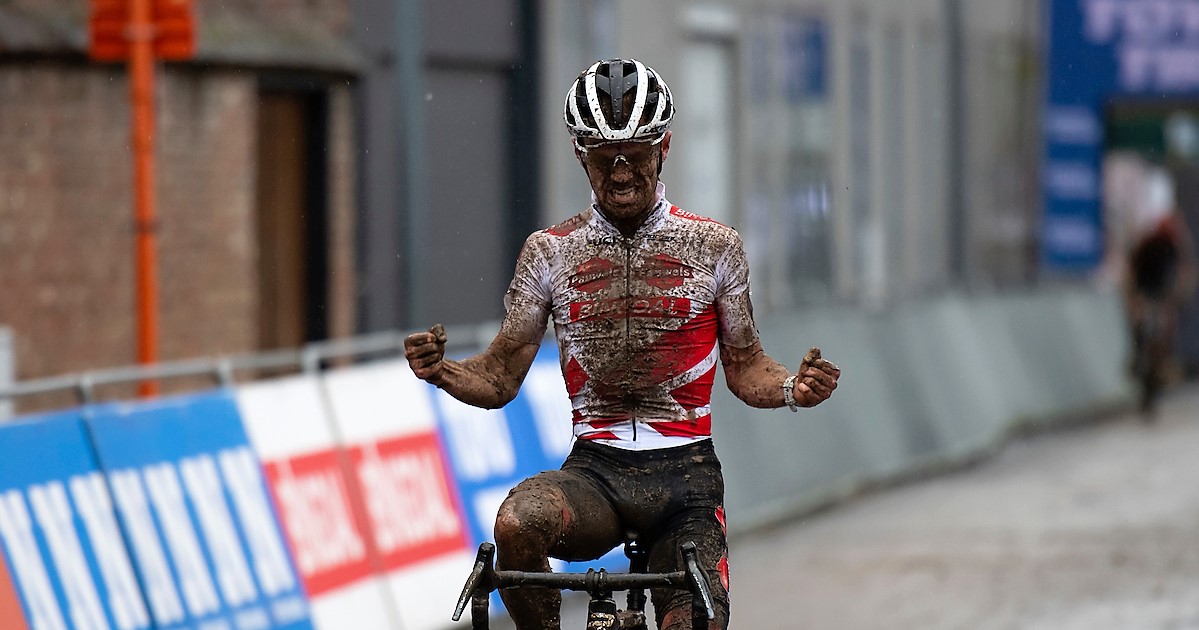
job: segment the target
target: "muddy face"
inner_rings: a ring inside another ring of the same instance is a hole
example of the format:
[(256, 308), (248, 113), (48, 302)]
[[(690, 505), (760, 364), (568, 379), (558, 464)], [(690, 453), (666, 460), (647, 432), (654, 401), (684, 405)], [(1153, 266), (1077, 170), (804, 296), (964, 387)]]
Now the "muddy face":
[(592, 188), (598, 201), (599, 208), (610, 221), (627, 234), (635, 230), (655, 205), (659, 166), (669, 150), (669, 133), (661, 143), (631, 142), (590, 145), (585, 152), (580, 152)]

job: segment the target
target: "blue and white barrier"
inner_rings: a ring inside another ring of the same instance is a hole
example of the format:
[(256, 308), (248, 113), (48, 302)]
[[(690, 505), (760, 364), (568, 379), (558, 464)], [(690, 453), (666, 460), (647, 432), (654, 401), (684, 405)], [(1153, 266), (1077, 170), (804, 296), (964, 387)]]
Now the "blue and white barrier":
[[(485, 411), (464, 405), (416, 379), (403, 361), (389, 361), (329, 371), (319, 376), (293, 376), (189, 396), (89, 406), (56, 414), (20, 418), (0, 428), (0, 552), (0, 627), (18, 630), (184, 628), (200, 630), (302, 629), (433, 630), (450, 627), (449, 617), (478, 543), (490, 539), (495, 512), (510, 488), (525, 477), (560, 465), (570, 447), (569, 405), (552, 348), (539, 355), (519, 397), (503, 410)], [(623, 558), (614, 554), (601, 562), (618, 569)]]

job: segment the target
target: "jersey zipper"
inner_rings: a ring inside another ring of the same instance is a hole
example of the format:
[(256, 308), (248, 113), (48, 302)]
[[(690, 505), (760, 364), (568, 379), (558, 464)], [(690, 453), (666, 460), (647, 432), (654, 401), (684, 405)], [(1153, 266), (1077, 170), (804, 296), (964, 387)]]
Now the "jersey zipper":
[[(624, 314), (626, 331), (625, 336), (626, 356), (631, 358), (631, 315), (630, 310), (632, 305), (631, 286), (631, 261), (632, 243), (629, 238), (624, 237), (623, 242), (625, 251), (624, 268), (624, 274), (625, 286), (624, 295), (626, 302)], [(634, 414), (631, 419), (632, 429), (632, 441), (637, 441), (637, 420)]]

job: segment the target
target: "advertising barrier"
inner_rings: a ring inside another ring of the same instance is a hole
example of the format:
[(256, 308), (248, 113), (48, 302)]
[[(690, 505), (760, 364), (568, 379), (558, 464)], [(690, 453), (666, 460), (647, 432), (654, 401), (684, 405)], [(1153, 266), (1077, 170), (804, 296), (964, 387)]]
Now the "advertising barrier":
[[(7, 577), (0, 580), (0, 625), (6, 629), (64, 630), (68, 628), (139, 630), (152, 625), (113, 510), (113, 505), (105, 480), (94, 457), (78, 410), (25, 418), (0, 426), (0, 544), (5, 562), (0, 569)], [(9, 604), (13, 589), (18, 596), (23, 613)]]
[[(79, 628), (235, 630), (290, 629), (440, 630), (450, 626), (450, 615), (479, 543), (491, 540), (496, 511), (510, 489), (524, 478), (561, 465), (572, 445), (570, 406), (553, 347), (540, 351), (517, 398), (500, 411), (468, 407), (413, 376), (405, 361), (387, 361), (309, 375), (279, 378), (197, 395), (101, 405), (0, 425), (0, 537), (6, 563), (0, 565), (0, 627), (27, 630)], [(556, 570), (624, 569), (628, 563), (619, 549), (594, 563), (553, 563)], [(503, 614), (497, 597), (494, 612)]]
[(157, 628), (195, 628), (205, 630), (311, 629), (308, 604), (285, 544), (256, 454), (250, 446), (231, 393), (221, 392), (126, 404), (110, 404), (85, 408), (84, 415), (92, 437), (98, 461), (107, 474), (114, 501), (148, 607)]
[(4, 563), (0, 561), (0, 622), (12, 630), (29, 630), (25, 623), (20, 601), (15, 587)]
[(333, 630), (349, 627), (361, 630), (386, 630), (400, 627), (379, 578), (383, 566), (367, 523), (361, 490), (350, 467), (349, 454), (337, 444), (319, 376), (295, 376), (250, 384), (237, 388), (237, 401), (247, 433), (262, 462), (298, 569), (311, 601), (313, 625), (319, 630)]
[(426, 384), (415, 378), (405, 361), (389, 361), (331, 371), (324, 375), (325, 392), (336, 428), (349, 454), (355, 480), (361, 488), (367, 523), (386, 575), (387, 586), (403, 630), (434, 630), (446, 627), (474, 557), (456, 483), (450, 471)]

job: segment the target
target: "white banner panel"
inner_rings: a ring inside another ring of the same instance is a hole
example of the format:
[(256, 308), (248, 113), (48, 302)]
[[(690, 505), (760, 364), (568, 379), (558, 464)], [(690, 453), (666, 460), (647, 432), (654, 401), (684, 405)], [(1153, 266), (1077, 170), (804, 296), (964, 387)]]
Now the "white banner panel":
[(335, 434), (319, 379), (313, 376), (296, 376), (245, 385), (237, 389), (237, 400), (247, 433), (259, 454), (292, 550), (312, 603), (312, 621), (318, 630), (349, 628), (377, 630), (401, 630), (379, 574), (382, 563), (372, 544), (360, 492), (349, 472), (350, 454), (336, 445)]
[(404, 360), (385, 362), (332, 371), (324, 375), (325, 388), (338, 431), (346, 441), (355, 477), (362, 488), (367, 521), (387, 574), (388, 584), (404, 630), (439, 630), (448, 627), (457, 596), (472, 566), (474, 553), (468, 547), (468, 532), (456, 486), (438, 428), (428, 386), (414, 376)]

